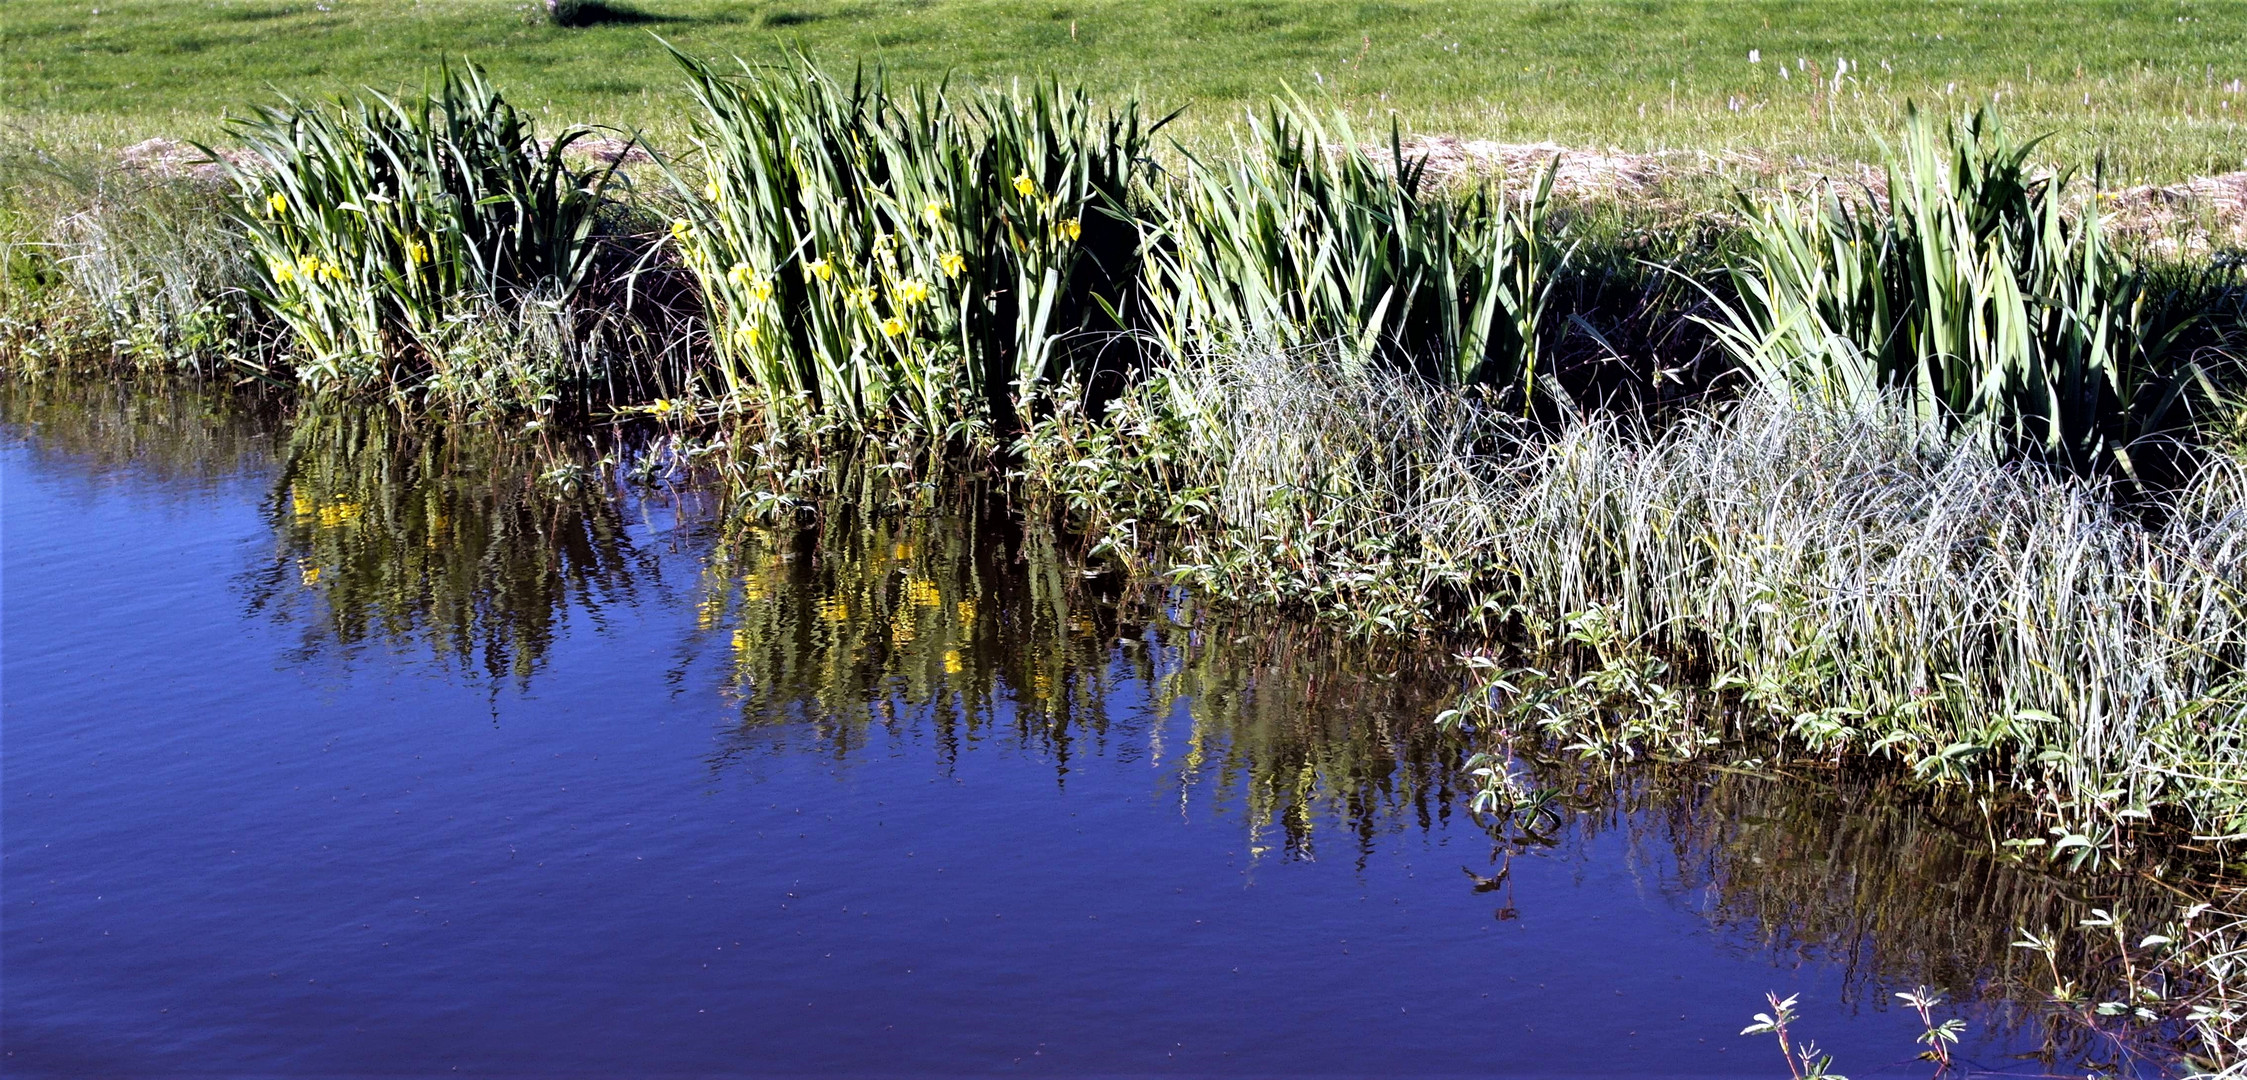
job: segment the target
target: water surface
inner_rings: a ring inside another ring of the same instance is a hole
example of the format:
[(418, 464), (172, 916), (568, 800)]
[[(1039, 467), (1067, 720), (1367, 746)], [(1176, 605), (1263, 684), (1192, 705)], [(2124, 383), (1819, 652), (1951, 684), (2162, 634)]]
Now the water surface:
[(1450, 685), (1441, 663), (1196, 610), (1187, 598), (1089, 572), (1061, 541), (972, 496), (940, 498), (945, 513), (902, 519), (833, 508), (818, 529), (739, 523), (702, 488), (541, 482), (532, 439), (487, 430), (419, 431), (372, 410), (285, 419), (190, 389), (124, 394), (46, 387), (5, 396), (0, 773), (0, 1020), (7, 1076), (1501, 1075), (1784, 1076), (1774, 1043), (1737, 1034), (1768, 992), (1800, 996), (1801, 1026), (1849, 1075), (1929, 1075), (1893, 992), (1928, 981), (1964, 1001), (1969, 1061), (2032, 1076), (2087, 1046), (2007, 1002), (2025, 982), (2012, 927), (2073, 919), (2094, 895), (1981, 858), (1972, 827), (1861, 786), (1676, 768), (1562, 775), (1582, 807), (1546, 838), (1474, 819), (1458, 789), (1462, 750), (1426, 725)]

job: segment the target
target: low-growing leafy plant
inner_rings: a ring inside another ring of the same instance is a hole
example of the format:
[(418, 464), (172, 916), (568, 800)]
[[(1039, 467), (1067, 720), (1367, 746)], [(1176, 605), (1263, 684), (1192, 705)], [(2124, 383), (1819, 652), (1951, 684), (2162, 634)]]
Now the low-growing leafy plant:
[(1793, 1080), (1848, 1080), (1845, 1076), (1831, 1071), (1831, 1056), (1820, 1053), (1814, 1042), (1805, 1041), (1798, 1045), (1792, 1041), (1791, 1025), (1799, 1018), (1795, 1007), (1799, 997), (1792, 995), (1782, 1000), (1773, 992), (1766, 997), (1772, 1011), (1753, 1015), (1753, 1022), (1741, 1031), (1741, 1035), (1768, 1034), (1775, 1036)]

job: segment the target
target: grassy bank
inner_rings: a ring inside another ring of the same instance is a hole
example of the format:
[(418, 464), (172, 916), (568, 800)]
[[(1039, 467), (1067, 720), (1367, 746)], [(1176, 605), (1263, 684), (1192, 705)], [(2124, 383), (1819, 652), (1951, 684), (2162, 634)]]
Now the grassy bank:
[(2025, 128), (2054, 131), (2054, 159), (2108, 161), (2117, 175), (2163, 181), (2242, 168), (2239, 118), (2247, 109), (2247, 11), (2202, 0), (2050, 4), (1997, 0), (1935, 5), (1877, 2), (1735, 4), (1688, 0), (1470, 0), (1445, 4), (1264, 0), (1237, 3), (995, 0), (797, 2), (793, 1), (627, 0), (604, 22), (570, 30), (526, 21), (527, 0), (207, 0), (13, 1), (0, 25), (0, 125), (124, 144), (151, 136), (202, 137), (216, 134), (215, 117), (257, 86), (315, 95), (367, 84), (390, 92), (410, 86), (433, 54), (469, 53), (539, 116), (676, 132), (678, 80), (646, 35), (655, 31), (694, 55), (780, 60), (798, 46), (831, 65), (879, 62), (901, 78), (999, 85), (1021, 77), (1056, 77), (1107, 98), (1137, 92), (1158, 112), (1188, 106), (1187, 133), (1205, 135), (1284, 84), (1327, 93), (1363, 120), (1397, 113), (1411, 128), (1506, 140), (1752, 155), (1781, 162), (1794, 155), (1864, 161), (1875, 153), (1869, 132), (1889, 129), (1905, 99), (1954, 107), (1995, 99)]

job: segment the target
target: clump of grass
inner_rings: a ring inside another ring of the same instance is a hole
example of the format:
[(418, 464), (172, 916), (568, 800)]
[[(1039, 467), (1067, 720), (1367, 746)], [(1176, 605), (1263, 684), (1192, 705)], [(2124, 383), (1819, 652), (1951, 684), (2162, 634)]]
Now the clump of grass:
[(573, 127), (546, 144), (473, 66), (445, 70), (435, 91), (405, 102), (370, 91), (328, 107), (286, 98), (229, 125), (253, 160), (230, 170), (239, 191), (234, 219), (258, 270), (248, 290), (256, 304), (283, 323), (294, 346), (295, 378), (314, 390), (412, 385), (488, 308), (513, 309), (530, 302), (569, 309), (596, 260), (617, 166), (577, 169), (564, 159), (570, 145), (591, 132)]
[(957, 99), (940, 86), (893, 94), (879, 78), (843, 84), (809, 66), (723, 75), (708, 64), (680, 55), (700, 111), (692, 131), (705, 181), (678, 180), (688, 207), (672, 230), (704, 293), (713, 355), (725, 394), (783, 413), (807, 410), (871, 427), (904, 424), (941, 436), (960, 423), (1010, 422), (1018, 402), (1039, 387), (1087, 378), (1098, 360), (1085, 336), (1120, 330), (1108, 292), (1129, 279), (1137, 240), (1129, 215), (1153, 130), (1132, 106), (1103, 116), (1079, 93), (1042, 83), (1012, 94), (984, 93)]
[(90, 160), (83, 151), (17, 144), (0, 146), (0, 357), (17, 370), (76, 365), (97, 354), (137, 368), (206, 367), (230, 351), (251, 314), (232, 291), (250, 267), (225, 219), (223, 201), (206, 187), (180, 178), (119, 170)]
[(1854, 408), (1899, 392), (1918, 423), (1968, 431), (1994, 448), (2037, 456), (2080, 470), (2138, 474), (2133, 453), (2180, 430), (2187, 418), (2197, 371), (2170, 351), (2180, 326), (2157, 318), (2144, 276), (2105, 240), (2097, 210), (2067, 211), (2071, 173), (2035, 174), (2028, 159), (2036, 141), (2014, 142), (1986, 106), (1941, 134), (1919, 112), (1908, 111), (1902, 151), (1887, 162), (1886, 206), (1873, 199), (1848, 200), (1830, 192), (1804, 206), (1787, 197), (1749, 203), (1745, 250), (1730, 274), (1739, 302), (1711, 325), (1749, 375), (1764, 386)]
[[(2240, 617), (2247, 470), (2226, 460), (2208, 464), (2155, 522), (2143, 521), (2106, 486), (2008, 464), (1971, 438), (1930, 439), (1904, 402), (1836, 412), (1761, 393), (1728, 410), (1693, 412), (1659, 435), (1587, 420), (1539, 433), (1475, 400), (1392, 375), (1356, 375), (1324, 358), (1265, 354), (1204, 360), (1191, 420), (1176, 416), (1157, 383), (1145, 402), (1098, 423), (1057, 418), (1024, 444), (1033, 476), (1088, 510), (1094, 526), (1175, 540), (1169, 567), (1184, 580), (1246, 600), (1290, 605), (1372, 629), (1511, 628), (1539, 647), (1596, 611), (1602, 665), (1650, 649), (1737, 699), (1742, 709), (1669, 709), (1630, 741), (1667, 753), (1691, 752), (1697, 735), (1776, 737), (1808, 754), (1892, 759), (1930, 781), (2037, 793), (2055, 832), (2021, 841), (2072, 860), (2128, 843), (2149, 818), (2164, 814), (2210, 836), (2247, 833), (2247, 807), (2228, 778), (2247, 773), (2229, 726), (2246, 690), (2247, 622)], [(1616, 742), (1560, 712), (1561, 725), (1492, 725), (1598, 747)], [(1680, 677), (1633, 677), (1656, 696)]]

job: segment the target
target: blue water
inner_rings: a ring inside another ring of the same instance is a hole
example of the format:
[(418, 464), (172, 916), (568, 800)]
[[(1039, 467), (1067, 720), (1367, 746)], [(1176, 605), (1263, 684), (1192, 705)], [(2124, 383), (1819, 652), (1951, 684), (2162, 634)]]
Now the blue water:
[[(1710, 898), (1628, 828), (1581, 829), (1512, 857), (1510, 888), (1478, 893), (1461, 867), (1493, 871), (1493, 842), (1448, 795), (1419, 788), (1346, 814), (1323, 802), (1296, 811), (1297, 839), (1193, 754), (1195, 701), (1166, 701), (1142, 661), (1182, 647), (1151, 629), (1105, 646), (1099, 721), (1061, 737), (997, 676), (985, 716), (963, 728), (899, 691), (890, 716), (839, 739), (830, 722), (744, 688), (692, 587), (720, 537), (661, 497), (626, 513), (636, 584), (571, 595), (533, 671), (491, 670), (407, 633), (311, 648), (318, 627), (257, 600), (276, 572), (277, 464), (269, 452), (175, 469), (55, 446), (19, 416), (0, 449), (0, 758), (0, 1040), (9, 1077), (1039, 1075), (1784, 1076), (1775, 1043), (1737, 1034), (1768, 991), (1800, 995), (1801, 1026), (1849, 1075), (1920, 1075), (1913, 1020), (1839, 943), (1785, 944), (1706, 913)], [(1967, 1053), (1983, 1065), (2037, 1073), (1983, 1009)]]

